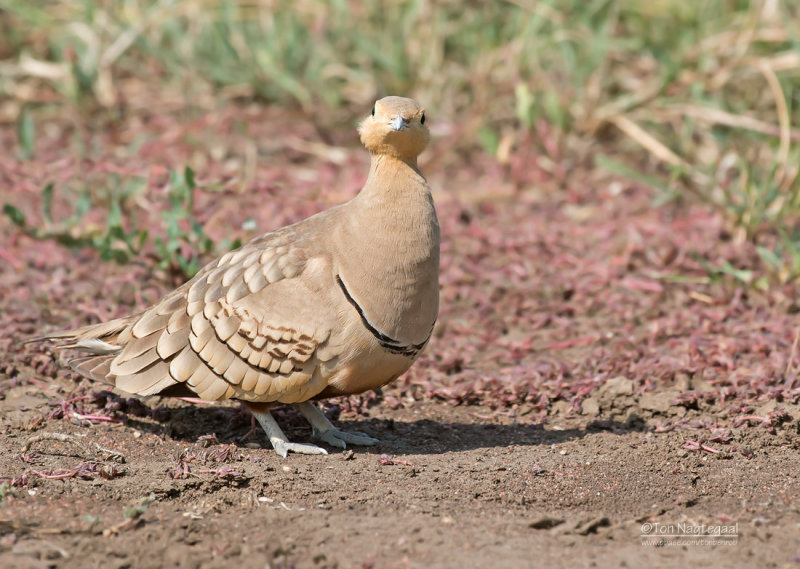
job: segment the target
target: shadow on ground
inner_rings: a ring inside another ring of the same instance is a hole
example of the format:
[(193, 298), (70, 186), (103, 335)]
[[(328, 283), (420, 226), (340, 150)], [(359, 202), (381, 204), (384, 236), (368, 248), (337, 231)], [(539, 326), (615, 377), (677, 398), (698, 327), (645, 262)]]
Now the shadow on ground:
[[(548, 429), (545, 425), (516, 423), (507, 425), (490, 423), (443, 422), (428, 418), (405, 420), (377, 418), (334, 421), (339, 429), (366, 433), (382, 442), (374, 447), (358, 447), (357, 451), (372, 454), (392, 453), (397, 454), (434, 454), (515, 446), (551, 445), (582, 438), (597, 431), (608, 431), (617, 435), (648, 430), (639, 422), (594, 421), (582, 429)], [(126, 424), (135, 429), (192, 443), (213, 435), (218, 442), (244, 447), (255, 443), (268, 449), (269, 443), (260, 426), (253, 426), (248, 412), (241, 408), (231, 407), (206, 407), (195, 404), (182, 407), (167, 408), (159, 407), (153, 410), (148, 418), (125, 415)], [(301, 415), (289, 407), (279, 407), (273, 410), (274, 415), (290, 439), (299, 442), (311, 442), (311, 429)]]

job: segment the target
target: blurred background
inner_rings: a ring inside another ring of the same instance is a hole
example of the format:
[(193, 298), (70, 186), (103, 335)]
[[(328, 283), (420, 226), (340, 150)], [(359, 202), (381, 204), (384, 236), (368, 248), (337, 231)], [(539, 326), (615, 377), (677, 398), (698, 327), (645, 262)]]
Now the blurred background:
[[(7, 159), (53, 161), (55, 155), (81, 160), (114, 146), (114, 154), (150, 158), (158, 155), (171, 173), (177, 201), (189, 208), (184, 167), (196, 171), (226, 187), (251, 188), (268, 174), (255, 175), (287, 148), (341, 167), (349, 158), (341, 148), (357, 145), (351, 129), (376, 97), (394, 93), (416, 97), (427, 105), (437, 143), (426, 158), (433, 179), (449, 180), (459, 196), (508, 197), (519, 192), (569, 190), (580, 184), (608, 183), (602, 172), (646, 185), (657, 205), (689, 199), (718, 211), (735, 240), (755, 246), (759, 257), (756, 273), (730, 273), (760, 287), (789, 282), (800, 274), (797, 120), (800, 77), (798, 7), (792, 2), (728, 0), (592, 0), (473, 2), (439, 0), (364, 2), (198, 0), (27, 2), (0, 0), (0, 122), (6, 133)], [(64, 175), (54, 190), (79, 205), (71, 219), (78, 220), (100, 200), (111, 212), (114, 224), (152, 174), (133, 167), (106, 181), (101, 172), (80, 169)], [(173, 156), (169, 149), (144, 152), (152, 138), (189, 144), (190, 149)], [(5, 208), (6, 217), (23, 224), (24, 205), (12, 203)], [(54, 188), (44, 179), (36, 189), (50, 205)], [(279, 133), (258, 131), (257, 122), (280, 124)], [(220, 174), (207, 170), (214, 161), (224, 163)], [(336, 190), (323, 201), (343, 199)], [(199, 234), (191, 246), (203, 248)], [(315, 165), (305, 178), (319, 174)]]

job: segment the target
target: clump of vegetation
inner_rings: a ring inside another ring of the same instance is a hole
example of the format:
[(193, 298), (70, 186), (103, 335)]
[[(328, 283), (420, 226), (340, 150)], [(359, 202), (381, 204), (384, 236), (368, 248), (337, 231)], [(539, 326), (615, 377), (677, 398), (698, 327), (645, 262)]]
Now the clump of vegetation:
[(160, 268), (175, 271), (188, 277), (194, 276), (202, 266), (203, 262), (209, 255), (223, 252), (241, 246), (240, 240), (231, 241), (224, 237), (217, 246), (206, 234), (203, 225), (193, 216), (194, 204), (193, 197), (196, 186), (193, 170), (187, 166), (182, 173), (170, 172), (170, 187), (169, 196), (171, 207), (162, 213), (165, 230), (165, 236), (154, 236), (155, 253)]
[[(700, 200), (722, 213), (739, 244), (758, 248), (761, 263), (750, 283), (790, 282), (800, 277), (797, 180), (799, 159), (796, 109), (800, 95), (800, 4), (767, 0), (686, 2), (682, 0), (577, 0), (462, 4), (423, 1), (374, 3), (275, 0), (264, 4), (237, 0), (101, 2), (86, 0), (41, 8), (32, 3), (0, 2), (1, 54), (7, 54), (0, 72), (0, 93), (20, 101), (17, 114), (22, 157), (31, 155), (34, 118), (24, 93), (48, 93), (42, 100), (84, 113), (107, 108), (111, 117), (123, 99), (170, 90), (187, 98), (252, 99), (304, 110), (321, 126), (360, 113), (376, 94), (409, 93), (421, 98), (439, 116), (450, 117), (461, 148), (490, 153), (503, 165), (519, 154), (568, 186), (571, 166), (593, 158), (599, 167), (652, 187), (657, 203), (686, 199)], [(139, 246), (139, 235), (115, 231), (112, 238), (127, 255)], [(196, 232), (184, 237), (202, 249), (205, 241)], [(192, 262), (173, 260), (187, 274), (194, 270)], [(175, 242), (162, 247), (162, 258), (172, 257)], [(522, 190), (531, 182), (516, 179)]]
[(207, 257), (239, 246), (241, 242), (224, 239), (216, 245), (206, 234), (203, 226), (194, 215), (194, 193), (197, 188), (193, 171), (187, 167), (181, 172), (170, 172), (169, 198), (171, 206), (161, 212), (163, 233), (154, 235), (138, 225), (138, 211), (133, 207), (127, 207), (127, 199), (143, 189), (144, 179), (134, 178), (120, 182), (110, 192), (104, 224), (90, 224), (85, 222), (86, 215), (93, 209), (92, 196), (88, 190), (83, 191), (75, 202), (72, 214), (62, 221), (54, 223), (52, 213), (54, 185), (49, 183), (42, 191), (42, 226), (29, 223), (23, 211), (9, 203), (4, 204), (3, 213), (16, 225), (36, 239), (51, 239), (70, 247), (88, 247), (97, 250), (102, 260), (126, 263), (146, 256), (155, 260), (158, 268), (185, 278), (195, 275)]

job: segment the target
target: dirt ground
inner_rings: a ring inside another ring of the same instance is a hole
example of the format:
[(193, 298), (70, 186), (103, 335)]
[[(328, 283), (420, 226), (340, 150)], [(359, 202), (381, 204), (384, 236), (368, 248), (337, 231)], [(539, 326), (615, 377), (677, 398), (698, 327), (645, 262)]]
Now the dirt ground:
[[(247, 432), (246, 420), (231, 428), (235, 407), (213, 408), (181, 404), (161, 411), (156, 419), (135, 416), (114, 426), (84, 427), (63, 421), (47, 431), (73, 433), (85, 444), (42, 440), (30, 448), (37, 453), (23, 464), (20, 455), (37, 417), (50, 412), (48, 392), (31, 386), (10, 390), (3, 405), (4, 451), (0, 464), (3, 473), (28, 472), (28, 483), (4, 498), (0, 562), (6, 567), (223, 567), (241, 563), (256, 567), (390, 567), (675, 566), (688, 560), (699, 566), (784, 567), (798, 563), (798, 464), (795, 429), (777, 436), (758, 431), (743, 436), (740, 444), (756, 450), (751, 459), (740, 452), (714, 453), (683, 449), (685, 437), (676, 432), (658, 433), (618, 421), (553, 420), (549, 425), (481, 419), (481, 407), (462, 408), (432, 403), (414, 404), (395, 412), (376, 405), (366, 418), (341, 423), (381, 438), (384, 444), (374, 449), (337, 452), (322, 457), (294, 456), (282, 460), (270, 450), (260, 432), (247, 443), (210, 443), (199, 439), (214, 432), (219, 440), (233, 440)], [(643, 529), (651, 524), (736, 527), (737, 538), (716, 538), (720, 545), (648, 546)], [(83, 478), (48, 479), (33, 474), (77, 467), (88, 462), (105, 471), (125, 467), (125, 474), (108, 479), (90, 472)], [(126, 454), (126, 464), (119, 465), (92, 447), (93, 442)], [(289, 434), (304, 441), (310, 433), (296, 417)], [(640, 413), (641, 401), (623, 396), (629, 412)], [(189, 474), (181, 475), (181, 458), (190, 454), (199, 458), (188, 464)], [(620, 397), (608, 398), (608, 404), (617, 407)], [(231, 469), (230, 475), (217, 474), (222, 466)]]
[[(327, 456), (277, 456), (236, 403), (213, 405), (111, 393), (62, 369), (63, 357), (44, 344), (19, 343), (38, 331), (64, 328), (129, 313), (157, 299), (177, 281), (142, 258), (123, 266), (102, 261), (92, 248), (72, 249), (30, 236), (3, 219), (0, 292), (0, 567), (283, 567), (673, 567), (677, 566), (794, 567), (800, 563), (799, 454), (800, 384), (794, 359), (797, 305), (790, 287), (759, 293), (706, 277), (700, 260), (717, 266), (722, 259), (746, 269), (756, 255), (731, 239), (714, 213), (684, 203), (654, 207), (648, 190), (601, 178), (577, 164), (539, 168), (531, 153), (520, 159), (528, 168), (447, 158), (449, 138), (441, 132), (423, 167), (434, 188), (443, 230), (442, 307), (435, 337), (411, 372), (381, 392), (325, 404), (326, 412), (343, 427), (380, 438), (380, 446), (334, 451)], [(57, 123), (38, 140), (35, 160), (0, 157), (0, 202), (14, 203), (35, 224), (41, 208), (40, 190), (49, 180), (60, 184), (52, 208), (66, 217), (76, 180), (105, 180), (104, 175), (140, 175), (147, 179), (146, 212), (164, 207), (164, 171), (194, 160), (200, 179), (220, 181), (222, 188), (198, 196), (197, 211), (211, 234), (237, 232), (250, 215), (263, 232), (351, 196), (364, 179), (366, 160), (346, 131), (335, 138), (346, 149), (323, 156), (290, 150), (316, 138), (312, 128), (299, 127), (289, 149), (275, 144), (282, 127), (278, 117), (255, 117), (243, 111), (173, 124), (157, 116), (129, 132), (84, 133)], [(235, 158), (244, 140), (256, 140), (259, 161), (243, 194)], [(292, 439), (309, 440), (310, 428), (291, 409), (276, 414)], [(62, 142), (83, 136), (102, 152), (87, 159)], [(198, 130), (221, 132), (217, 147), (198, 157)], [(0, 142), (14, 148), (13, 130), (0, 131)], [(92, 211), (85, 226), (102, 222), (102, 213)]]

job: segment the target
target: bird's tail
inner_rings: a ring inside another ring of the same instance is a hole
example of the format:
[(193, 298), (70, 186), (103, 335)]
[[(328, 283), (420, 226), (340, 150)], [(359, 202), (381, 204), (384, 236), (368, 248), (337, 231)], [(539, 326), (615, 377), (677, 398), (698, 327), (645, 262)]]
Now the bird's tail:
[(125, 334), (131, 324), (140, 315), (132, 315), (105, 322), (86, 326), (74, 329), (47, 333), (26, 339), (23, 343), (29, 343), (47, 340), (69, 342), (56, 345), (56, 349), (81, 349), (96, 354), (108, 355), (119, 352), (125, 342), (120, 336)]
[(59, 349), (75, 349), (87, 351), (90, 355), (74, 358), (69, 361), (70, 367), (82, 375), (94, 380), (113, 383), (113, 377), (109, 377), (111, 362), (122, 350), (126, 342), (125, 336), (130, 334), (130, 325), (139, 315), (133, 315), (106, 322), (86, 326), (70, 330), (59, 331), (36, 336), (27, 339), (22, 343), (28, 343), (49, 340), (60, 342), (54, 348)]

